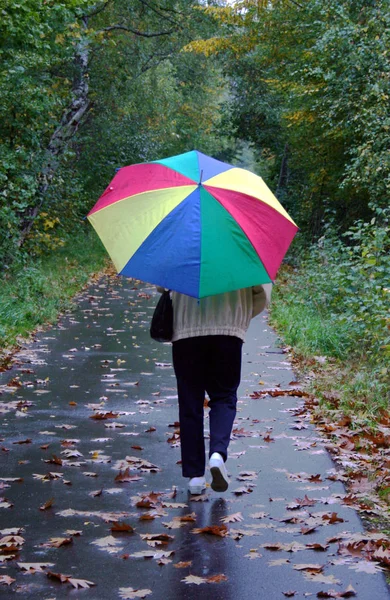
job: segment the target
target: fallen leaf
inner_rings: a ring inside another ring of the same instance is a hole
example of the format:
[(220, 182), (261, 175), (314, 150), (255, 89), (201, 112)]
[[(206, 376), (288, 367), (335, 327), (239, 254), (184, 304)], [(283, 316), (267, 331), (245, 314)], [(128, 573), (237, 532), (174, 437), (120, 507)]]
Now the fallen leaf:
[(176, 568), (187, 568), (191, 566), (192, 565), (192, 561), (181, 561), (179, 562), (174, 564), (173, 566)]
[(39, 509), (43, 511), (44, 510), (46, 510), (52, 507), (54, 503), (54, 498), (51, 498), (42, 505)]
[(138, 475), (131, 475), (130, 472), (130, 468), (128, 467), (122, 472), (121, 470), (119, 473), (115, 478), (114, 481), (119, 482), (117, 483), (132, 482), (142, 480), (142, 477)]
[(323, 565), (317, 564), (296, 564), (292, 566), (295, 570), (302, 571), (300, 570), (308, 571), (312, 573), (320, 573), (323, 571), (324, 567)]
[(64, 538), (60, 537), (57, 537), (53, 538), (49, 538), (51, 539), (47, 542), (43, 544), (40, 545), (43, 547), (53, 547), (58, 548), (67, 545), (71, 544), (73, 542), (73, 538), (72, 537)]
[(82, 579), (77, 579), (70, 577), (69, 576), (68, 581), (73, 587), (77, 589), (80, 588), (89, 588), (96, 585), (94, 582)]
[(152, 593), (153, 592), (149, 589), (134, 589), (130, 587), (126, 588), (120, 588), (119, 591), (119, 596), (124, 600), (130, 600), (138, 598), (144, 598)]
[(174, 551), (151, 550), (146, 550), (144, 551), (139, 551), (132, 554), (130, 554), (130, 557), (136, 558), (153, 559), (159, 560), (162, 558), (168, 558), (174, 554)]
[(207, 582), (206, 578), (200, 577), (193, 575), (188, 575), (188, 576), (181, 580), (184, 583), (189, 584), (193, 584), (198, 585), (203, 584)]
[(220, 583), (223, 581), (227, 581), (227, 577), (223, 574), (219, 574), (217, 575), (211, 576), (207, 578), (207, 583)]
[(0, 575), (0, 584), (7, 585), (9, 586), (10, 585), (17, 580), (5, 575)]
[(192, 533), (195, 534), (203, 534), (214, 535), (220, 537), (225, 537), (228, 533), (228, 529), (226, 525), (217, 525), (213, 526), (209, 526), (201, 528), (196, 528), (192, 529)]
[(224, 524), (229, 523), (240, 522), (244, 520), (244, 519), (241, 512), (239, 512), (220, 518), (221, 522), (226, 523)]
[(130, 525), (123, 522), (114, 522), (111, 528), (112, 533), (113, 532), (120, 532), (133, 533), (134, 531), (133, 527)]
[(26, 563), (18, 562), (17, 564), (19, 568), (25, 571), (30, 573), (43, 572), (45, 568), (54, 566), (54, 563)]
[(242, 486), (238, 488), (237, 488), (231, 492), (235, 494), (235, 495), (239, 495), (248, 494), (253, 492), (253, 488), (249, 486)]

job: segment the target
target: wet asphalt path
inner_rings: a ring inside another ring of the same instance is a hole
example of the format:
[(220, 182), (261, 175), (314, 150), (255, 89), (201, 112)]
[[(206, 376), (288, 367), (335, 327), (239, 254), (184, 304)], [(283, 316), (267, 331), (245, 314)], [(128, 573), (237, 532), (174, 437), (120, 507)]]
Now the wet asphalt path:
[[(58, 325), (40, 334), (16, 356), (12, 370), (0, 374), (0, 526), (3, 542), (0, 566), (0, 577), (8, 576), (16, 581), (0, 585), (0, 597), (44, 600), (80, 597), (99, 600), (124, 597), (143, 597), (172, 600), (205, 598), (242, 600), (317, 597), (318, 592), (344, 592), (351, 584), (360, 600), (385, 600), (390, 597), (383, 572), (369, 573), (363, 560), (338, 554), (339, 532), (362, 532), (362, 525), (355, 511), (340, 502), (345, 493), (342, 483), (326, 479), (335, 467), (310, 422), (293, 414), (301, 399), (287, 396), (252, 399), (249, 394), (260, 389), (297, 387), (288, 357), (277, 345), (277, 340), (262, 314), (253, 320), (245, 343), (237, 419), (228, 462), (231, 484), (227, 494), (216, 494), (209, 487), (204, 498), (191, 499), (180, 471), (180, 452), (175, 425), (178, 414), (170, 345), (152, 342), (147, 331), (156, 300), (153, 288), (134, 288), (128, 280), (102, 279), (81, 294), (76, 311), (61, 318)], [(75, 589), (70, 582), (46, 577), (47, 570), (95, 583), (95, 587)], [(192, 532), (197, 528), (226, 525), (228, 535), (220, 536)], [(133, 526), (134, 533), (110, 531), (115, 520)], [(43, 572), (25, 573), (19, 563), (42, 563)], [(135, 503), (152, 491), (160, 495), (149, 497), (149, 508), (138, 508)], [(141, 537), (146, 533), (173, 536), (160, 541)], [(132, 481), (118, 482), (115, 477), (126, 470)], [(144, 551), (154, 552), (154, 558), (131, 555)], [(71, 540), (57, 548), (52, 538)], [(132, 595), (128, 588), (146, 590), (143, 595)], [(4, 537), (18, 533), (18, 539), (4, 542)], [(302, 534), (302, 529), (315, 525), (314, 532)], [(192, 574), (194, 583), (182, 581)], [(188, 515), (190, 520), (180, 522), (178, 518)], [(97, 413), (107, 418), (90, 419)], [(219, 582), (206, 581), (216, 575)], [(149, 515), (149, 520), (140, 520), (141, 515)], [(306, 546), (319, 543), (316, 550)]]

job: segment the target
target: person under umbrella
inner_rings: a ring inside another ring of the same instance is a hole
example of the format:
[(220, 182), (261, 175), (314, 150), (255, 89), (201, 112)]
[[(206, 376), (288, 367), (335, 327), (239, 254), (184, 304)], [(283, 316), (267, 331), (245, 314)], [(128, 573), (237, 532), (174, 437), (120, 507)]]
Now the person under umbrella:
[[(205, 393), (208, 394), (210, 436), (209, 453), (209, 464), (211, 476), (211, 488), (217, 492), (227, 491), (229, 482), (225, 464), (227, 459), (229, 442), (236, 414), (237, 390), (240, 383), (242, 347), (250, 321), (269, 305), (272, 284), (265, 284), (199, 299), (172, 291), (173, 315), (173, 325), (172, 350), (174, 371), (177, 378), (182, 465), (182, 475), (189, 479), (188, 486), (190, 494), (201, 494), (206, 486), (205, 471), (206, 467), (204, 433), (204, 409)], [(162, 292), (163, 288), (157, 287), (158, 291)]]

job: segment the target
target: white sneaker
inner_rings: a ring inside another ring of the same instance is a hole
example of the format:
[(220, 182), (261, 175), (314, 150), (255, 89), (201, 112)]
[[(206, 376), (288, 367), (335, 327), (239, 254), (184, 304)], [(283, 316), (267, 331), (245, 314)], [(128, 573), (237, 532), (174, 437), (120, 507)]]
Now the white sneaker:
[(229, 481), (228, 477), (227, 472), (223, 458), (219, 453), (215, 452), (211, 455), (209, 462), (210, 469), (212, 477), (211, 486), (212, 489), (217, 492), (224, 492), (228, 489)]
[(198, 477), (190, 478), (189, 480), (188, 487), (188, 491), (193, 495), (200, 495), (206, 488), (206, 481), (204, 476), (202, 477)]

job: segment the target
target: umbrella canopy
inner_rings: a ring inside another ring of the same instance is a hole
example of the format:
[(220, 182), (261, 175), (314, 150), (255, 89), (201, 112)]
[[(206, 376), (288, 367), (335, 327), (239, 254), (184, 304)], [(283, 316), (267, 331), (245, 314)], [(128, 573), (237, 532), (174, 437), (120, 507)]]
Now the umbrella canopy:
[(132, 165), (121, 168), (88, 215), (89, 219), (110, 255), (119, 274), (165, 287), (198, 298), (270, 282), (274, 279), (281, 262), (298, 228), (261, 178), (249, 171), (222, 162), (196, 151), (192, 151), (180, 155), (147, 163)]

